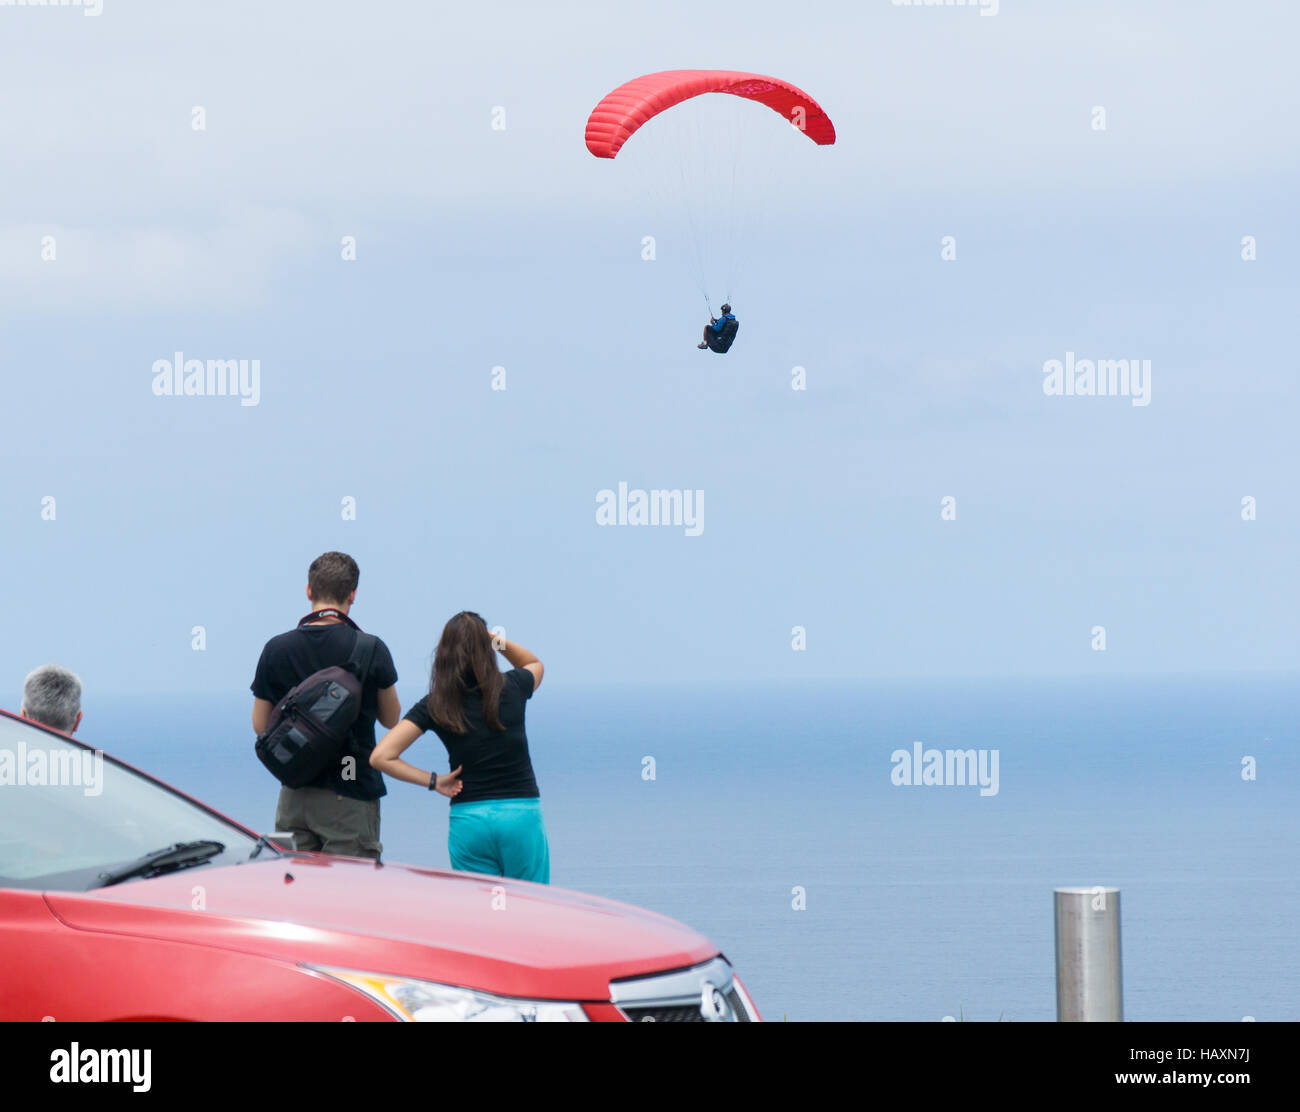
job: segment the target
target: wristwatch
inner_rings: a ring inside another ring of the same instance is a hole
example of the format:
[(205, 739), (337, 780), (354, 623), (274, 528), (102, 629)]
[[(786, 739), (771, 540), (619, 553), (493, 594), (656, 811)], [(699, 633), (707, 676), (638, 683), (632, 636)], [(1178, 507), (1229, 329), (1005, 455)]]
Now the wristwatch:
[(436, 791), (436, 784), (438, 776), (436, 772), (431, 772), (431, 779), (427, 789), (432, 791)]

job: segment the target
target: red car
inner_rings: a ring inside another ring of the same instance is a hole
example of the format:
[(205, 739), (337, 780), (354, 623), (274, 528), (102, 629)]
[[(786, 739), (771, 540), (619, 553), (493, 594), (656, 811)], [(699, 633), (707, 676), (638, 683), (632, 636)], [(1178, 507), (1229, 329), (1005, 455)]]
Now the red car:
[(705, 937), (666, 917), (612, 901), (521, 881), (308, 853), (292, 853), (149, 775), (55, 731), (0, 711), (0, 1020), (587, 1021), (757, 1021), (760, 1017), (728, 962)]

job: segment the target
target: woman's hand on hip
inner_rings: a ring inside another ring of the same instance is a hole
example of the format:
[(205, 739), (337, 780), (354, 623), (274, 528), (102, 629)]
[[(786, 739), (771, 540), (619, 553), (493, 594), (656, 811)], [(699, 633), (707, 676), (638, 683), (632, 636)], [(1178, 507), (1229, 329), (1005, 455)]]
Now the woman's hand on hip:
[(436, 776), (435, 790), (441, 794), (453, 798), (463, 790), (463, 783), (460, 779), (463, 769), (463, 764), (455, 770), (447, 774)]

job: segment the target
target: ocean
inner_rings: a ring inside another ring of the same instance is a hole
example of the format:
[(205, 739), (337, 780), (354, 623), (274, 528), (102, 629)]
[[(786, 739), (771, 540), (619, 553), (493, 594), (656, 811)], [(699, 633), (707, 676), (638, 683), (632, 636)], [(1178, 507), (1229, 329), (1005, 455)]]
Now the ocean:
[[(529, 706), (528, 732), (551, 842), (553, 884), (648, 907), (707, 933), (735, 965), (767, 1020), (1054, 1020), (1053, 887), (1111, 885), (1121, 889), (1126, 1020), (1294, 1020), (1300, 1017), (1300, 910), (1297, 728), (1300, 680), (1291, 674), (839, 683), (803, 686), (570, 688), (550, 676)], [(167, 780), (258, 830), (271, 831), (278, 786), (253, 756), (249, 695), (96, 698), (92, 690), (79, 736)], [(446, 867), (447, 800), (409, 785), (393, 782), (383, 804), (382, 834), (387, 860)], [(996, 752), (997, 787), (904, 783), (895, 752), (924, 749), (984, 751), (986, 772)], [(409, 752), (414, 763), (446, 770), (445, 751), (430, 733)], [(401, 690), (404, 707), (421, 692)]]

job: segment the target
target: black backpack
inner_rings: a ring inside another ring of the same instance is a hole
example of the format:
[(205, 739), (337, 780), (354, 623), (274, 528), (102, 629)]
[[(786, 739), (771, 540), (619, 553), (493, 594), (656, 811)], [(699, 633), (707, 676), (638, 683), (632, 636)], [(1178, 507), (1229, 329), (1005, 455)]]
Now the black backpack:
[(265, 731), (256, 738), (255, 751), (258, 759), (286, 788), (306, 787), (340, 761), (350, 746), (351, 729), (359, 716), (364, 685), (368, 677), (377, 639), (374, 635), (359, 632), (347, 664), (327, 667), (308, 676), (291, 689), (274, 708)]
[(738, 320), (731, 319), (726, 321), (718, 339), (717, 345), (713, 350), (719, 353), (726, 353), (732, 345), (738, 331)]

